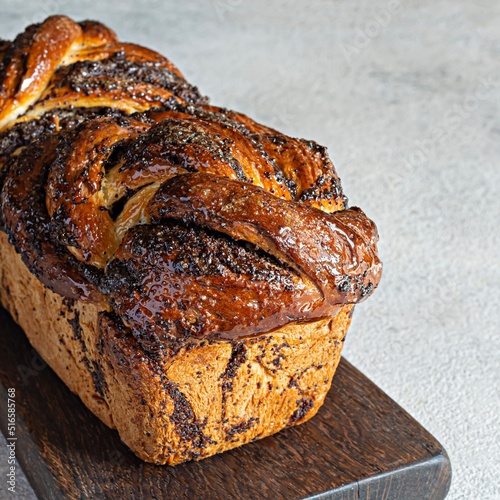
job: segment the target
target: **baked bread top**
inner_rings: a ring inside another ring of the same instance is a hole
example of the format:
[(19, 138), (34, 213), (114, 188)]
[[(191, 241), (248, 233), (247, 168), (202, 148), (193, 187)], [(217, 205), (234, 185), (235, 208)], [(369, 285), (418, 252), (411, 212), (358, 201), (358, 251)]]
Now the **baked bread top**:
[(0, 43), (0, 146), (2, 226), (29, 269), (48, 287), (65, 297), (102, 304), (150, 347), (173, 339), (200, 338), (232, 338), (258, 334), (297, 321), (307, 321), (334, 315), (342, 304), (356, 304), (372, 293), (381, 278), (381, 266), (376, 250), (377, 228), (359, 208), (348, 208), (338, 177), (324, 147), (307, 140), (291, 138), (235, 112), (212, 106), (170, 61), (155, 52), (133, 44), (119, 42), (114, 32), (97, 22), (75, 22), (64, 16), (53, 16), (40, 25), (30, 26), (12, 42)]

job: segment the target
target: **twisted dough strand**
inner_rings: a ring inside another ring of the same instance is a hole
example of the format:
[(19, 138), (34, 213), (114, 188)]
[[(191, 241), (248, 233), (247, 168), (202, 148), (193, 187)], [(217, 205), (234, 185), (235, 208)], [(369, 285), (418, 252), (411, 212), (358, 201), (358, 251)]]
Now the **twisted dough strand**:
[(63, 16), (54, 16), (49, 18), (39, 27), (34, 26), (27, 29), (25, 33), (21, 34), (7, 50), (2, 59), (2, 70), (0, 74), (0, 129), (25, 112), (33, 104), (39, 100), (42, 94), (47, 87), (56, 69), (63, 64), (66, 57), (71, 58), (72, 51), (76, 51), (82, 47), (94, 48), (116, 40), (116, 35), (110, 30), (98, 23), (87, 22), (80, 25)]
[[(79, 24), (64, 16), (52, 16), (40, 25), (31, 26), (4, 50), (0, 72), (0, 129), (11, 126), (19, 116), (25, 113), (29, 117), (37, 117), (55, 108), (108, 106), (129, 113), (146, 110), (172, 99), (180, 102), (185, 100), (174, 91), (181, 89), (190, 103), (201, 100), (196, 89), (187, 84), (179, 71), (170, 61), (151, 50), (132, 44), (119, 43), (115, 33), (99, 23), (87, 21)], [(134, 80), (134, 70), (140, 69), (138, 64), (142, 64), (147, 70), (142, 77)], [(155, 85), (155, 77), (163, 77), (163, 85)]]

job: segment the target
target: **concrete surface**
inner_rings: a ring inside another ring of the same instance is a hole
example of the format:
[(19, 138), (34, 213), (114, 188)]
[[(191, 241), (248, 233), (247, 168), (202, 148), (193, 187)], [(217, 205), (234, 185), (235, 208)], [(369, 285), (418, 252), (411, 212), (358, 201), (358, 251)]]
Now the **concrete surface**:
[[(454, 474), (449, 499), (499, 499), (499, 435), (500, 268), (499, 263), (500, 165), (500, 3), (494, 2), (387, 0), (380, 1), (277, 1), (223, 0), (178, 2), (88, 1), (49, 0), (45, 2), (0, 0), (0, 36), (12, 37), (30, 23), (58, 11), (79, 19), (96, 18), (112, 26), (123, 39), (147, 45), (167, 55), (213, 102), (245, 112), (256, 119), (294, 135), (310, 138), (328, 146), (352, 204), (358, 204), (377, 222), (381, 236), (380, 250), (385, 266), (382, 285), (370, 300), (358, 307), (345, 349), (345, 355), (442, 441), (451, 458)], [(0, 446), (0, 490), (5, 492), (6, 451)], [(31, 498), (30, 488), (18, 476), (19, 498)]]

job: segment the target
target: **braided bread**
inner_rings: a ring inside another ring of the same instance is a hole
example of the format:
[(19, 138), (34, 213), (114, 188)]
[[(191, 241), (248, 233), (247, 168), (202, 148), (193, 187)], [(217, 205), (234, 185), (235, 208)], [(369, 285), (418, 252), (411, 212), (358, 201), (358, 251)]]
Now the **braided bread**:
[(1, 299), (35, 347), (67, 385), (107, 425), (118, 430), (123, 441), (142, 459), (164, 465), (205, 457), (306, 421), (318, 411), (330, 386), (354, 305), (371, 294), (380, 280), (381, 266), (376, 250), (377, 229), (359, 208), (348, 208), (336, 173), (325, 149), (312, 141), (290, 138), (239, 113), (212, 106), (169, 60), (150, 50), (118, 40), (113, 31), (94, 21), (77, 23), (64, 16), (55, 16), (28, 28), (12, 42), (0, 42), (0, 156), (1, 208), (0, 261)]

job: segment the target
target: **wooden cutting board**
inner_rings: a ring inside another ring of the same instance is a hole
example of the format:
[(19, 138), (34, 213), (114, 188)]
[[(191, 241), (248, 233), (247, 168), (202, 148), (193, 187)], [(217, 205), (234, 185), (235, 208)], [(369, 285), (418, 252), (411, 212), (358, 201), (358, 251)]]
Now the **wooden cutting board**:
[(109, 429), (88, 411), (76, 396), (71, 393), (31, 347), (22, 331), (0, 307), (0, 375), (2, 383), (0, 405), (2, 431), (7, 435), (7, 414), (8, 388), (15, 388), (16, 420), (16, 456), (37, 495), (44, 499), (80, 498), (85, 499), (276, 499), (437, 499), (445, 498), (451, 479), (450, 464), (444, 449), (426, 430), (368, 379), (345, 360), (341, 361), (331, 390), (322, 408), (311, 421), (273, 436), (198, 462), (191, 462), (174, 467), (156, 466), (141, 462), (121, 443), (116, 432)]

